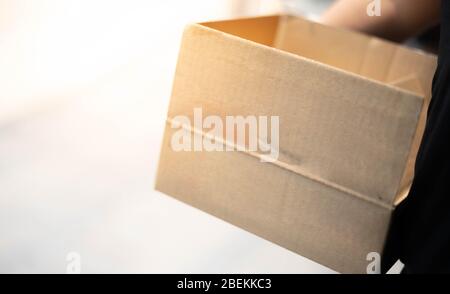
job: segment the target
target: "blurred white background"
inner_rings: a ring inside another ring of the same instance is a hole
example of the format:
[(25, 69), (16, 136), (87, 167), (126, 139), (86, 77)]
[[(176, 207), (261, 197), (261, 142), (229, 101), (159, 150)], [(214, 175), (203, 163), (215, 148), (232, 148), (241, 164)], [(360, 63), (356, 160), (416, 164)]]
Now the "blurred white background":
[(182, 31), (185, 23), (248, 15), (270, 14), (285, 11), (316, 17), (331, 1), (293, 0), (286, 1), (266, 0), (168, 0), (162, 1), (116, 0), (0, 0), (0, 273), (66, 273), (66, 254), (73, 251), (81, 253), (82, 273), (331, 273), (328, 269), (172, 199), (153, 190), (160, 145)]

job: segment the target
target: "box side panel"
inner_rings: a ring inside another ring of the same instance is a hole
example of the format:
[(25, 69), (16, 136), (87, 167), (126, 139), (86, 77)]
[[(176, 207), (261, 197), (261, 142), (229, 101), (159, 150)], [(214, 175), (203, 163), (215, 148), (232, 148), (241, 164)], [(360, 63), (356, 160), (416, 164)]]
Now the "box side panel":
[(415, 81), (416, 85), (406, 82), (403, 83), (403, 87), (411, 89), (420, 89), (425, 97), (424, 103), (424, 107), (421, 113), (417, 129), (408, 159), (407, 165), (401, 184), (401, 190), (405, 190), (411, 184), (414, 174), (414, 165), (426, 125), (427, 112), (431, 99), (432, 82), (437, 65), (437, 60), (435, 56), (422, 54), (412, 51), (399, 46), (391, 64), (387, 77), (387, 83), (394, 83), (409, 77), (411, 82)]
[(171, 118), (181, 114), (191, 116), (195, 107), (201, 107), (204, 115), (233, 116), (280, 116), (280, 161), (300, 168), (323, 179), (385, 203), (392, 204), (403, 172), (422, 103), (419, 97), (331, 69), (327, 67), (264, 47), (194, 25), (186, 33), (177, 71), (169, 114)]
[(275, 46), (277, 48), (348, 71), (359, 75), (368, 44), (369, 38), (363, 35), (341, 30), (315, 23), (305, 19), (289, 16), (285, 16), (280, 19)]
[(428, 97), (431, 91), (431, 85), (437, 65), (437, 58), (433, 55), (425, 54), (406, 48), (408, 47), (397, 46), (396, 49), (395, 55), (391, 63), (386, 79), (386, 83), (392, 83), (407, 77), (414, 77), (419, 80), (423, 89), (425, 90)]
[(370, 252), (381, 252), (390, 218), (389, 210), (351, 196), (302, 177), (275, 165), (262, 163), (256, 158), (243, 153), (233, 152), (174, 152), (169, 145), (175, 130), (167, 126), (156, 187), (160, 191), (288, 249), (343, 273), (365, 273), (368, 263), (365, 259)]

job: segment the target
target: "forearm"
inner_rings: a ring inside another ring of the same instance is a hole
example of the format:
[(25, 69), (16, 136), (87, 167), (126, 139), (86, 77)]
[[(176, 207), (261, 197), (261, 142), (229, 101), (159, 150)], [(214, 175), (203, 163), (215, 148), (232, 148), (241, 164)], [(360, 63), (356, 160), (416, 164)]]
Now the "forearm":
[(322, 17), (321, 21), (326, 24), (334, 26), (346, 28), (363, 32), (396, 41), (402, 41), (421, 32), (433, 25), (437, 24), (439, 20), (440, 0), (382, 0), (381, 16), (369, 16), (367, 13), (367, 5), (373, 1), (365, 0), (338, 0), (326, 11)]

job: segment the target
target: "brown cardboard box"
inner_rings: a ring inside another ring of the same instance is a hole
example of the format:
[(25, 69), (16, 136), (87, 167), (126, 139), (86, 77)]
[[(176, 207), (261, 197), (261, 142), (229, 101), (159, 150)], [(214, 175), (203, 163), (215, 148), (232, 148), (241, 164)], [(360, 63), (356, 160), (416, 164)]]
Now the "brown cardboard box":
[[(190, 25), (185, 31), (175, 78), (156, 184), (158, 190), (331, 268), (344, 273), (366, 273), (367, 255), (372, 252), (381, 253), (394, 204), (405, 195), (411, 183), (414, 160), (423, 131), (436, 57), (357, 33), (331, 28), (292, 16), (274, 16)], [(248, 141), (236, 152), (196, 152), (195, 144), (208, 137), (214, 144), (235, 147), (224, 132), (211, 138), (207, 130), (176, 120), (181, 114), (195, 121), (194, 110), (200, 108), (204, 117), (214, 115), (226, 121), (226, 116), (279, 116), (279, 156), (273, 161), (263, 163), (264, 155), (248, 150)], [(180, 130), (192, 136), (193, 152), (174, 150), (172, 140)]]

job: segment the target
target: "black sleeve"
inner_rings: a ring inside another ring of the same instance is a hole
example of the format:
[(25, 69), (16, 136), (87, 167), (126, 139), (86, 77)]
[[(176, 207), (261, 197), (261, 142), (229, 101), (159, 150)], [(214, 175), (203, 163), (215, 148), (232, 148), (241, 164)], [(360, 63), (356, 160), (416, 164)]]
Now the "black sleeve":
[(394, 213), (383, 255), (382, 267), (385, 271), (400, 258), (410, 273), (450, 273), (450, 95), (449, 91), (450, 79), (450, 1), (442, 1), (441, 37), (437, 72), (434, 79), (432, 92), (433, 96), (428, 113), (427, 124), (424, 136), (416, 162), (415, 175), (410, 194), (406, 200), (398, 207)]

